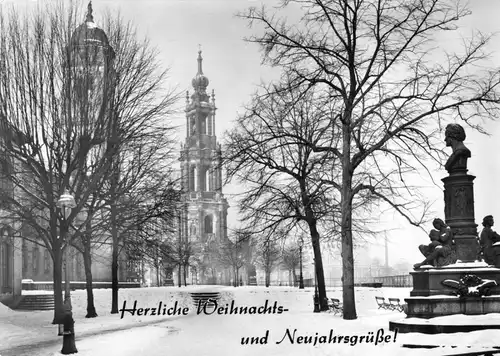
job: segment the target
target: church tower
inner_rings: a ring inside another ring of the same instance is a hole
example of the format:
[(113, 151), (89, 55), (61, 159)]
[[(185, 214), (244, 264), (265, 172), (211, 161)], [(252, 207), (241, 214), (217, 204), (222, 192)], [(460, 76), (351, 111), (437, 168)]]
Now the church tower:
[(198, 53), (198, 70), (192, 81), (194, 93), (189, 97), (189, 90), (186, 94), (186, 137), (185, 142), (181, 147), (181, 153), (180, 157), (182, 177), (182, 185), (185, 196), (185, 209), (181, 231), (181, 238), (193, 245), (200, 246), (201, 260), (200, 265), (191, 272), (195, 275), (188, 278), (195, 282), (202, 283), (223, 283), (223, 271), (216, 269), (216, 261), (214, 255), (216, 244), (227, 241), (227, 214), (228, 204), (222, 193), (221, 145), (217, 143), (215, 132), (215, 95), (213, 89), (210, 97), (207, 93), (209, 79), (203, 74), (201, 49)]

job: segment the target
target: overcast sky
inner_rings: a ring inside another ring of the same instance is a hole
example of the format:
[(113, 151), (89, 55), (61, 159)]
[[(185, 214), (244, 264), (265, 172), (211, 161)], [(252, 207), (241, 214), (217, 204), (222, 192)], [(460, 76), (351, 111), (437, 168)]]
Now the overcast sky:
[[(238, 112), (262, 79), (267, 80), (276, 76), (276, 72), (261, 65), (261, 57), (257, 46), (243, 42), (243, 38), (252, 33), (244, 21), (234, 16), (238, 11), (243, 11), (250, 6), (260, 6), (262, 1), (238, 0), (93, 0), (95, 20), (99, 26), (99, 14), (106, 8), (120, 11), (125, 18), (134, 21), (140, 31), (151, 39), (152, 44), (158, 47), (162, 63), (171, 68), (170, 76), (171, 84), (183, 90), (192, 90), (191, 81), (197, 70), (197, 53), (200, 44), (203, 52), (203, 71), (210, 81), (208, 91), (215, 90), (217, 110), (216, 119), (216, 131), (219, 139), (225, 130), (230, 128)], [(499, 145), (500, 127), (499, 123), (489, 123), (487, 127), (493, 136), (488, 137), (467, 131), (468, 135), (465, 143), (473, 153), (469, 163), (469, 173), (476, 175), (475, 186), (475, 205), (476, 221), (480, 232), (482, 216), (493, 214), (500, 222), (500, 178), (499, 159), (497, 153)], [(389, 258), (391, 264), (401, 258), (408, 259), (412, 264), (422, 260), (417, 247), (421, 243), (428, 243), (428, 234), (409, 226), (401, 219), (390, 216), (387, 224), (400, 229), (389, 234)], [(465, 36), (471, 35), (473, 28), (488, 33), (499, 31), (500, 0), (473, 0), (469, 3), (473, 14), (461, 22), (461, 33)], [(443, 188), (429, 189), (429, 199), (434, 200), (437, 217), (444, 218)], [(491, 43), (490, 49), (493, 54), (492, 64), (500, 65), (500, 37), (496, 36)], [(4, 4), (36, 6), (36, 0), (0, 0)], [(230, 201), (229, 225), (235, 227), (238, 213), (234, 207), (235, 203)], [(370, 246), (370, 255), (384, 258), (382, 242), (380, 246)], [(447, 174), (444, 169), (435, 178), (438, 182)], [(268, 6), (273, 6), (276, 2), (272, 0), (263, 2)], [(225, 190), (227, 195), (238, 188), (231, 187)], [(184, 116), (177, 118), (178, 124), (184, 124)], [(449, 44), (448, 39), (443, 39), (443, 45)], [(430, 224), (425, 230), (431, 230)]]

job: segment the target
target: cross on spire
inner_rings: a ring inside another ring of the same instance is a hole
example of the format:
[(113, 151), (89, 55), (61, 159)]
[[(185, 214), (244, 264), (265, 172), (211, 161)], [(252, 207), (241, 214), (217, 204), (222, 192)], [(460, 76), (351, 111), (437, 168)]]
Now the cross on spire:
[(202, 60), (201, 53), (202, 53), (201, 49), (201, 45), (199, 45), (198, 58), (198, 74), (203, 74), (202, 67)]

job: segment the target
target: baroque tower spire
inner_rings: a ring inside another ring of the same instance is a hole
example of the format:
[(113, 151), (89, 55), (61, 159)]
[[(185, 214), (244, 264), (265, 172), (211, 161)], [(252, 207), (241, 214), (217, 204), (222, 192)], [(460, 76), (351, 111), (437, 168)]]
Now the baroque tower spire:
[[(187, 242), (203, 245), (205, 255), (204, 261), (215, 261), (215, 257), (210, 255), (215, 253), (217, 244), (227, 241), (227, 214), (228, 204), (222, 193), (222, 179), (221, 158), (215, 133), (215, 95), (212, 90), (211, 96), (206, 93), (209, 81), (203, 72), (203, 60), (201, 48), (199, 49), (197, 59), (197, 71), (192, 81), (194, 92), (189, 101), (189, 93), (186, 91), (186, 136), (185, 143), (182, 147), (180, 156), (182, 181), (186, 210), (183, 214), (180, 225), (180, 238)], [(219, 268), (216, 265), (195, 269), (199, 283), (207, 283), (212, 278), (222, 278), (227, 282), (226, 277), (203, 274), (202, 271), (215, 270)]]

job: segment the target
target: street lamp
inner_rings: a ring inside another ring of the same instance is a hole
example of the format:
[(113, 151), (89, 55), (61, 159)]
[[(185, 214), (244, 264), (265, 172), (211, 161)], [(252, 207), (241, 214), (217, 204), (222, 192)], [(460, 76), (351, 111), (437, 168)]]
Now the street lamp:
[(316, 270), (315, 257), (314, 259), (313, 265), (314, 267), (315, 285), (315, 291), (313, 299), (314, 301), (314, 308), (313, 312), (318, 313), (316, 312), (320, 312), (320, 303), (318, 290), (317, 285), (317, 279)]
[(301, 235), (298, 242), (299, 246), (299, 260), (300, 266), (299, 285), (299, 289), (304, 289), (303, 273), (302, 256), (302, 252), (304, 241), (302, 236)]
[[(74, 198), (67, 189), (66, 189), (59, 199), (56, 205), (62, 209), (64, 218), (66, 224), (67, 217), (66, 210), (67, 208), (71, 209), (77, 206), (76, 205)], [(70, 294), (69, 275), (68, 271), (66, 258), (64, 258), (65, 280), (65, 301), (70, 301)]]

